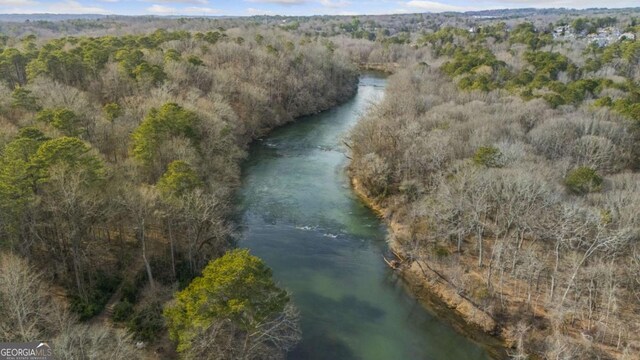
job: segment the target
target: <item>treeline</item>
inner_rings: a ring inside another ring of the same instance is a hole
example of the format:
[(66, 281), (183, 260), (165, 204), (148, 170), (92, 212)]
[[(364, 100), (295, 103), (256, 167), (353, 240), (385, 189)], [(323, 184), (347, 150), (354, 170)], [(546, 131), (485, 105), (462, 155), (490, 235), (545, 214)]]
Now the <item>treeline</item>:
[[(509, 85), (516, 70), (509, 62), (498, 59), (488, 46), (474, 42), (470, 34), (448, 29), (425, 40), (433, 50), (455, 46), (448, 59), (439, 54), (429, 62), (440, 65), (418, 64), (391, 77), (383, 103), (373, 107), (353, 129), (350, 141), (353, 160), (349, 169), (368, 195), (384, 209), (389, 221), (402, 225), (408, 231), (395, 233), (394, 246), (413, 260), (439, 273), (444, 281), (497, 321), (514, 357), (538, 356), (555, 359), (632, 358), (639, 353), (640, 269), (640, 210), (640, 177), (637, 172), (640, 122), (614, 106), (599, 107), (593, 95), (615, 92), (579, 90), (577, 99), (559, 107), (541, 93), (537, 97), (535, 81), (541, 81), (548, 95), (552, 81), (559, 81), (558, 96), (572, 97), (570, 89), (584, 83), (595, 89), (603, 84), (566, 60), (565, 55), (528, 48), (520, 52), (529, 64), (518, 71), (532, 73), (531, 79), (515, 87), (532, 87), (533, 96), (523, 96)], [(615, 91), (617, 99), (634, 95), (632, 91)], [(634, 78), (624, 78), (626, 86), (638, 87)]]
[[(85, 321), (101, 314), (109, 299), (114, 320), (129, 328), (136, 339), (151, 342), (166, 335), (162, 308), (175, 290), (185, 287), (210, 260), (217, 258), (232, 246), (234, 232), (230, 199), (239, 182), (240, 167), (248, 142), (270, 129), (300, 116), (324, 110), (350, 97), (356, 89), (357, 72), (345, 54), (324, 41), (267, 28), (249, 30), (216, 28), (201, 32), (159, 30), (140, 35), (58, 38), (44, 41), (34, 36), (6, 40), (0, 52), (0, 153), (0, 249), (10, 257), (20, 256), (37, 268), (42, 282), (62, 290), (73, 316)], [(37, 331), (28, 335), (17, 333), (3, 338), (19, 341), (41, 338), (49, 334)], [(259, 319), (264, 322), (285, 309), (282, 305)], [(232, 334), (250, 333), (248, 327), (233, 328)], [(261, 337), (267, 343), (252, 348), (265, 349), (275, 345)], [(237, 308), (232, 322), (244, 320)]]
[[(531, 23), (523, 22), (509, 30), (504, 23), (489, 24), (470, 32), (460, 28), (446, 27), (422, 37), (418, 43), (429, 47), (435, 57), (444, 59), (443, 71), (455, 79), (461, 89), (489, 91), (496, 89), (505, 89), (526, 99), (543, 98), (553, 107), (581, 104), (584, 100), (597, 99), (593, 106), (609, 107), (620, 113), (635, 119), (640, 119), (638, 103), (640, 88), (637, 81), (640, 62), (640, 41), (625, 38), (617, 39), (607, 46), (601, 47), (595, 42), (586, 45), (576, 60), (571, 47), (580, 47), (578, 39), (575, 44), (568, 44), (569, 48), (560, 48), (551, 35), (551, 29), (538, 29)], [(631, 26), (631, 31), (639, 31)]]

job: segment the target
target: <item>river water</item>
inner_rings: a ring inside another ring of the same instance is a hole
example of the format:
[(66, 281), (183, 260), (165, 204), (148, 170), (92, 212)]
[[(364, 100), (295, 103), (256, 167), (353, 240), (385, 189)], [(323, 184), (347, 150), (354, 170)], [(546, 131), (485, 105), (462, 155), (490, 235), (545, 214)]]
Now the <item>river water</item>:
[(239, 246), (249, 248), (252, 254), (259, 256), (272, 268), (277, 282), (292, 293), (293, 300), (300, 310), (303, 339), (299, 346), (289, 354), (289, 359), (379, 359), (383, 360), (422, 359), (474, 360), (489, 358), (482, 349), (427, 311), (405, 291), (400, 281), (384, 263), (382, 257), (386, 250), (386, 227), (352, 192), (345, 171), (347, 161), (343, 138), (367, 107), (383, 98), (386, 80), (372, 75), (362, 75), (356, 97), (344, 104), (326, 112), (304, 118), (273, 131), (269, 136), (253, 144), (243, 171), (243, 184), (240, 194), (242, 206), (242, 239)]

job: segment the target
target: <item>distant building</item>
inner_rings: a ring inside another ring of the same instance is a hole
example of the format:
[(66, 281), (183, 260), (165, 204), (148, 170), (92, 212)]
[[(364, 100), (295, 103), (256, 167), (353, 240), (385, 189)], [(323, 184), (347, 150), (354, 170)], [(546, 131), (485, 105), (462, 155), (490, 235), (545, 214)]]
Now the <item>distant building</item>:
[(625, 33), (620, 34), (618, 40), (628, 39), (629, 40), (634, 40), (636, 39), (636, 35), (634, 33), (627, 32)]
[(596, 31), (597, 32), (586, 35), (586, 38), (589, 43), (596, 43), (600, 47), (604, 47), (613, 43), (620, 40), (622, 36), (620, 29), (613, 27), (608, 27), (604, 28), (601, 28)]
[(574, 38), (574, 35), (573, 28), (568, 25), (563, 25), (565, 26), (558, 26), (554, 29), (552, 34), (555, 40), (556, 39), (564, 38), (566, 39), (570, 38)]

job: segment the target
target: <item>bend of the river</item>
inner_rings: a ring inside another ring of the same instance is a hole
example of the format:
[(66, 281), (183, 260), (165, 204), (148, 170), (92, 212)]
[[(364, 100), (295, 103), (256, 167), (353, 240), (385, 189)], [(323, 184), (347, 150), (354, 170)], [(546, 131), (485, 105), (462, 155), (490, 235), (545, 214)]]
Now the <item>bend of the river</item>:
[(472, 360), (489, 358), (482, 349), (423, 308), (418, 301), (407, 294), (400, 281), (384, 263), (382, 257), (386, 249), (386, 227), (352, 192), (345, 170), (347, 158), (341, 141), (369, 105), (380, 100), (384, 92), (386, 80), (372, 75), (362, 75), (356, 96), (342, 105), (325, 112), (304, 118), (275, 130), (267, 137), (253, 144), (243, 171), (243, 185), (239, 195), (242, 203), (242, 236), (240, 246), (249, 248), (252, 254), (259, 256), (271, 267), (279, 284), (290, 292), (301, 313), (303, 340), (289, 355), (289, 359), (328, 359), (335, 360), (358, 359), (461, 359)]

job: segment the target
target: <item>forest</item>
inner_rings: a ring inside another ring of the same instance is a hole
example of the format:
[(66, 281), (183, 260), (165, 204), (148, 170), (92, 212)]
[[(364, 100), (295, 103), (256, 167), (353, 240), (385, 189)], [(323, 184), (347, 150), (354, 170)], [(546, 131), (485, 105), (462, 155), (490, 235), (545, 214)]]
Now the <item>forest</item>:
[[(176, 340), (180, 356), (194, 358), (218, 345), (219, 358), (279, 357), (299, 339), (295, 308), (284, 291), (277, 288), (263, 262), (245, 252), (223, 254), (234, 247), (235, 237), (233, 193), (239, 183), (240, 165), (250, 141), (294, 118), (328, 109), (354, 94), (358, 73), (347, 57), (322, 39), (312, 39), (272, 28), (214, 28), (208, 31), (158, 30), (140, 35), (39, 37), (33, 34), (17, 37), (5, 36), (0, 57), (0, 117), (2, 158), (0, 162), (0, 220), (1, 276), (0, 334), (5, 341), (27, 341), (44, 338), (52, 339), (61, 358), (86, 358), (89, 354), (110, 351), (104, 358), (142, 357), (133, 347), (134, 341), (160, 345), (153, 350), (168, 358), (175, 355), (166, 336)], [(200, 291), (224, 291), (232, 300), (220, 303), (216, 313), (198, 321), (179, 307), (193, 307)], [(196, 284), (204, 277), (229, 276), (215, 285), (216, 289), (205, 290)], [(182, 290), (173, 309), (162, 310), (177, 290)], [(264, 278), (260, 283), (237, 283), (243, 279)], [(203, 325), (217, 318), (219, 329)]]
[[(353, 160), (349, 168), (358, 186), (389, 222), (393, 231), (390, 246), (408, 258), (407, 273), (415, 272), (429, 283), (443, 283), (473, 306), (461, 315), (473, 318), (473, 311), (483, 312), (490, 320), (486, 330), (500, 335), (508, 343), (511, 358), (580, 359), (612, 358), (633, 359), (639, 354), (640, 266), (640, 209), (640, 153), (640, 43), (635, 38), (640, 31), (637, 20), (609, 18), (559, 20), (557, 25), (584, 35), (585, 41), (554, 39), (552, 27), (541, 29), (526, 20), (511, 27), (497, 20), (470, 29), (448, 26), (416, 37), (416, 45), (430, 50), (419, 63), (400, 69), (392, 76), (384, 101), (371, 109), (358, 124), (350, 136)], [(628, 35), (603, 46), (586, 40), (589, 27), (612, 26), (612, 22)]]
[(288, 293), (273, 280), (271, 271), (260, 259), (236, 247), (235, 196), (249, 144), (280, 125), (336, 106), (355, 95), (359, 69), (382, 70), (390, 75), (384, 100), (367, 111), (345, 141), (350, 149), (349, 173), (363, 196), (390, 224), (390, 247), (407, 258), (400, 270), (408, 274), (418, 268), (420, 281), (444, 284), (492, 320), (490, 332), (502, 340), (511, 358), (585, 359), (608, 358), (633, 359), (640, 351), (640, 175), (640, 11), (590, 10), (522, 10), (463, 13), (349, 16), (202, 18), (43, 16), (35, 21), (0, 21), (0, 337), (11, 342), (50, 338), (63, 358), (85, 358), (100, 353), (106, 358), (188, 358), (257, 359), (284, 358), (300, 339), (299, 315)]

